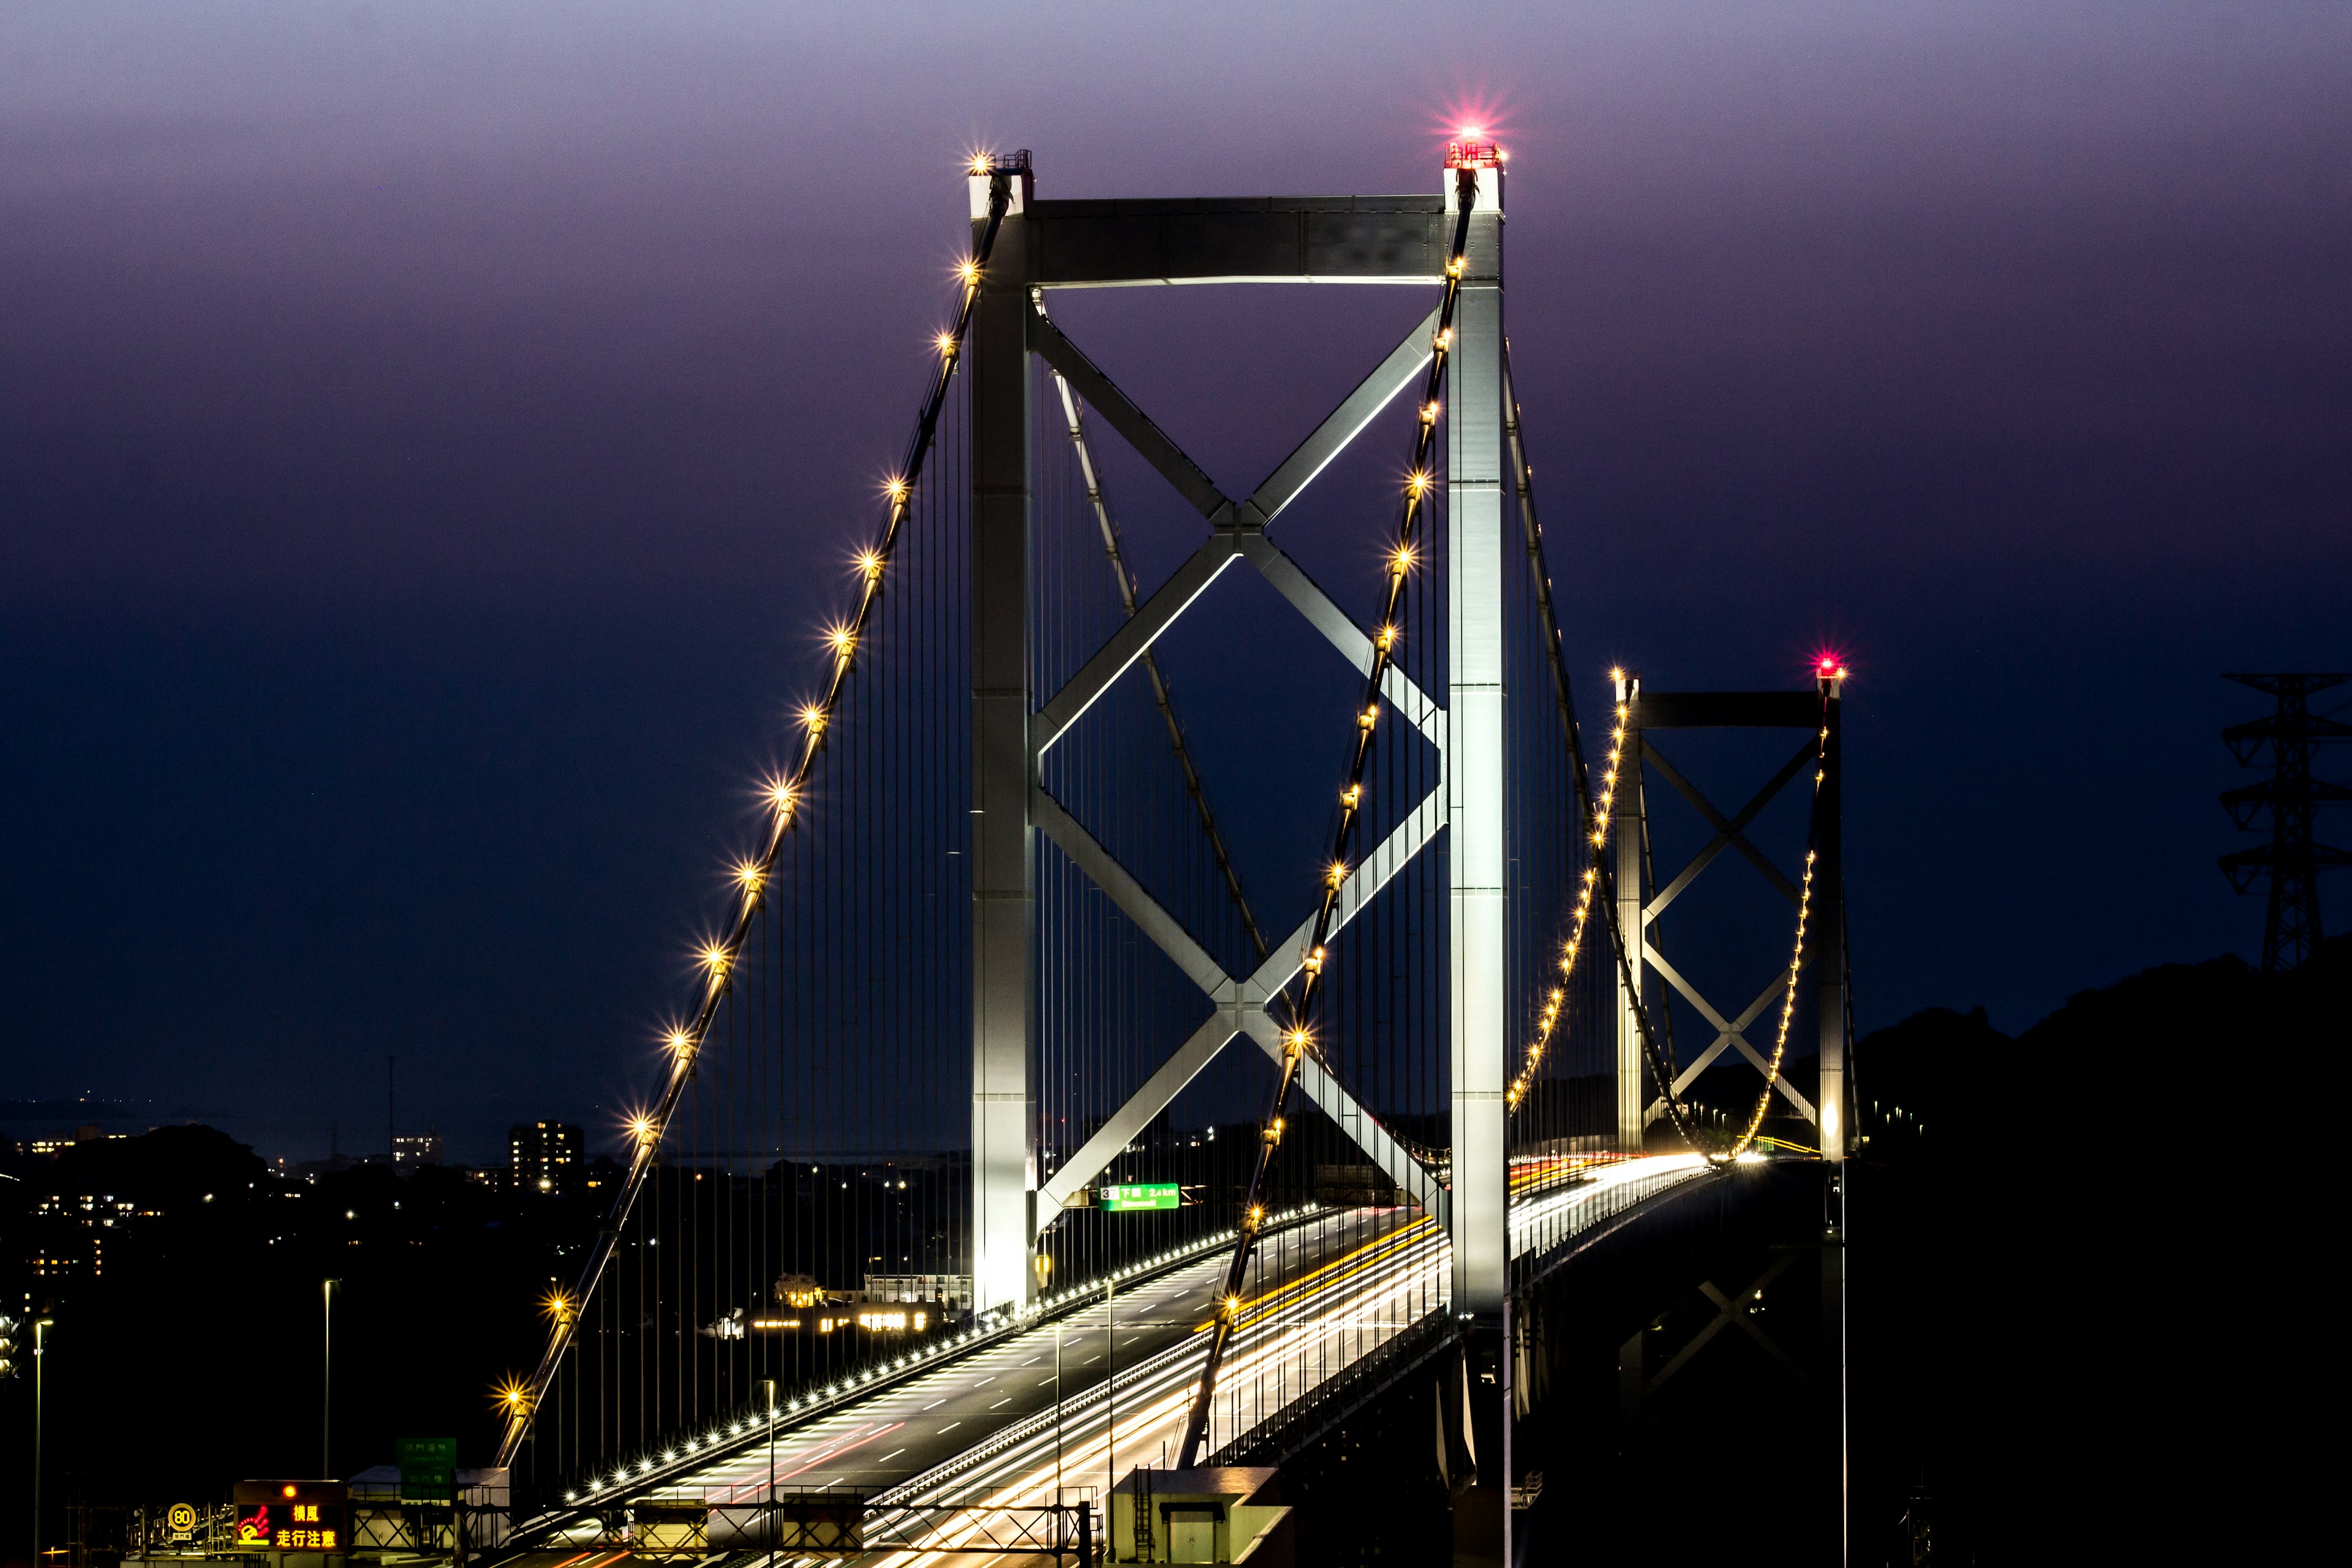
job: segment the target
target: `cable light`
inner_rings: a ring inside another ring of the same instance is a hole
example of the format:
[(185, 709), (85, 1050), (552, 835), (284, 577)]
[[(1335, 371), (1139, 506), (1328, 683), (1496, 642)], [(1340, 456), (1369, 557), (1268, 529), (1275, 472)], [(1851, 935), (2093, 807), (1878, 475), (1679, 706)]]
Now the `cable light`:
[[(1804, 953), (1811, 898), (1817, 866), (1818, 849), (1809, 843), (1800, 892), (1796, 930), (1774, 1047), (1766, 1070), (1765, 1082), (1744, 1131), (1726, 1158), (1737, 1158), (1746, 1153), (1756, 1141), (1778, 1081), (1791, 1028)], [(1822, 672), (1822, 692), (1825, 721), (1818, 731), (1813, 820), (1808, 837), (1817, 835), (1821, 787), (1825, 780), (1830, 729), (1825, 717), (1832, 689), (1844, 679), (1847, 672), (1841, 664), (1832, 672), (1825, 668)]]
[[(986, 218), (973, 253), (959, 272), (963, 287), (953, 327), (938, 337), (939, 368), (900, 465), (883, 488), (889, 508), (879, 537), (860, 558), (861, 591), (851, 616), (826, 630), (835, 652), (824, 693), (803, 709), (803, 741), (798, 763), (766, 788), (771, 805), (764, 847), (747, 864), (757, 875), (738, 877), (740, 895), (731, 929), (700, 954), (705, 974), (701, 1000), (692, 1022), (679, 1030), (686, 1043), (669, 1046), (670, 1065), (663, 1092), (655, 1107), (631, 1120), (635, 1145), (632, 1162), (583, 1271), (575, 1298), (583, 1303), (592, 1297), (617, 1238), (657, 1157), (659, 1144), (693, 1071), (698, 1052), (730, 987), (733, 970), (764, 900), (766, 883), (793, 826), (828, 729), (838, 713), (859, 645), (872, 620), (954, 376), (992, 249), (1012, 200), (1013, 169), (999, 167), (983, 153), (971, 160), (971, 174), (991, 179)], [(577, 1313), (554, 1324), (541, 1361), (525, 1387), (527, 1401), (510, 1404), (497, 1463), (510, 1467), (528, 1428), (530, 1410), (544, 1394), (572, 1338)]]
[[(1245, 1215), (1260, 1212), (1265, 1174), (1281, 1136), (1283, 1111), (1305, 1056), (1313, 1047), (1311, 1029), (1329, 969), (1329, 940), (1349, 874), (1349, 856), (1362, 818), (1365, 773), (1372, 752), (1385, 678), (1393, 662), (1424, 504), (1433, 489), (1434, 443), (1450, 355), (1478, 182), (1475, 166), (1455, 168), (1456, 215), (1429, 366), (1417, 404), (1413, 458), (1404, 479), (1397, 531), (1387, 560), (1386, 594), (1354, 728), (1354, 740), (1318, 909), (1301, 958), (1295, 994), (1285, 985), (1282, 1063), (1242, 1209)], [(1193, 1468), (1205, 1440), (1222, 1359), (1236, 1326), (1242, 1285), (1259, 1229), (1252, 1219), (1239, 1232), (1183, 1436), (1178, 1468)]]
[[(1533, 1082), (1564, 1005), (1566, 982), (1572, 977), (1581, 949), (1600, 873), (1595, 866), (1588, 866), (1580, 881), (1576, 902), (1571, 912), (1570, 932), (1558, 963), (1562, 985), (1554, 988), (1539, 1017), (1537, 1035), (1528, 1047), (1521, 1068), (1507, 1093), (1507, 1109), (1517, 1110)], [(1596, 863), (1606, 845), (1630, 717), (1630, 704), (1622, 702), (1616, 705), (1607, 764), (1592, 808), (1590, 837)]]

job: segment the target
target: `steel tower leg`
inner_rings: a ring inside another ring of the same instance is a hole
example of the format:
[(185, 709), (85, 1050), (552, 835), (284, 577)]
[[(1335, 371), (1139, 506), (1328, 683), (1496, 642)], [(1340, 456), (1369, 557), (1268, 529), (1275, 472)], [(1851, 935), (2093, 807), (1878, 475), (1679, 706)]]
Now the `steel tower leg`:
[(1502, 363), (1501, 214), (1486, 212), (1483, 202), (1472, 219), (1468, 269), (1455, 316), (1456, 346), (1450, 370), (1448, 527), (1449, 665), (1447, 786), (1450, 794), (1451, 1047), (1454, 1310), (1464, 1315), (1497, 1312), (1507, 1291), (1505, 1128), (1508, 1006), (1506, 992), (1508, 835), (1502, 607), (1505, 557)]
[(1842, 680), (1824, 680), (1824, 723), (1828, 731), (1823, 747), (1813, 897), (1818, 909), (1814, 954), (1819, 1016), (1818, 1129), (1823, 1157), (1834, 1163), (1846, 1157), (1849, 1127), (1846, 1053), (1845, 918), (1842, 863)]
[(1852, 1169), (1845, 1162), (1850, 1127), (1847, 1054), (1846, 938), (1842, 855), (1842, 678), (1824, 680), (1824, 740), (1816, 845), (1815, 897), (1819, 910), (1815, 954), (1819, 1018), (1818, 1132), (1828, 1172), (1828, 1201), (1824, 1220), (1822, 1280), (1829, 1431), (1835, 1477), (1834, 1507), (1840, 1564), (1849, 1562), (1851, 1521), (1849, 1399), (1847, 1357), (1847, 1187)]
[(1448, 742), (1450, 937), (1453, 1309), (1465, 1330), (1467, 1421), (1476, 1458), (1476, 1480), (1454, 1500), (1456, 1564), (1502, 1564), (1509, 1560), (1508, 1251), (1506, 1090), (1510, 1015), (1507, 992), (1508, 827), (1503, 604), (1505, 550), (1517, 547), (1505, 530), (1506, 438), (1503, 361), (1503, 222), (1500, 171), (1483, 171), (1455, 320), (1448, 411)]
[(1035, 907), (1028, 727), (1032, 703), (1027, 638), (1032, 516), (1030, 373), (1027, 361), (1028, 249), (1024, 218), (1009, 215), (1002, 225), (971, 327), (971, 504), (972, 1029), (972, 1268), (974, 1310), (1025, 1301), (1034, 1289), (1029, 1263), (1034, 1185), (1033, 1052), (1037, 1014), (1033, 961)]
[[(1643, 1090), (1644, 1049), (1633, 994), (1623, 977), (1628, 969), (1638, 984), (1646, 985), (1646, 932), (1643, 843), (1644, 834), (1638, 675), (1624, 672), (1617, 678), (1613, 700), (1627, 716), (1612, 727), (1624, 729), (1611, 831), (1616, 857), (1617, 929), (1633, 948), (1616, 983), (1615, 1144), (1622, 1152), (1638, 1153), (1643, 1149), (1648, 1101)], [(1671, 1085), (1660, 1085), (1661, 1093), (1670, 1092)]]

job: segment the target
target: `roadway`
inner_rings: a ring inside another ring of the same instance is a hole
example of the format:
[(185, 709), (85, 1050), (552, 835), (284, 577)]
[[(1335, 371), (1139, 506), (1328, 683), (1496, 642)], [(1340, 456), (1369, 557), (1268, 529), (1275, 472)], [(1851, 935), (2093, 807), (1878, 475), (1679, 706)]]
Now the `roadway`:
[[(1200, 1364), (1196, 1339), (1207, 1327), (1228, 1258), (1212, 1253), (1027, 1327), (857, 1401), (778, 1432), (772, 1444), (736, 1448), (630, 1498), (709, 1503), (713, 1550), (755, 1542), (731, 1539), (730, 1517), (749, 1528), (772, 1483), (779, 1493), (855, 1488), (880, 1509), (943, 1499), (1008, 1509), (1090, 1497), (1098, 1510), (1119, 1469), (1173, 1464)], [(1262, 1245), (1212, 1418), (1210, 1453), (1446, 1302), (1451, 1247), (1439, 1226), (1415, 1208), (1336, 1212), (1270, 1235)], [(1696, 1155), (1614, 1162), (1514, 1201), (1511, 1222), (1513, 1253), (1550, 1249), (1592, 1224), (1704, 1170)], [(917, 1531), (935, 1545), (954, 1545), (979, 1526), (951, 1521)], [(560, 1537), (585, 1548), (598, 1538), (585, 1521)], [(1548, 1180), (1558, 1173), (1528, 1170), (1525, 1181)]]

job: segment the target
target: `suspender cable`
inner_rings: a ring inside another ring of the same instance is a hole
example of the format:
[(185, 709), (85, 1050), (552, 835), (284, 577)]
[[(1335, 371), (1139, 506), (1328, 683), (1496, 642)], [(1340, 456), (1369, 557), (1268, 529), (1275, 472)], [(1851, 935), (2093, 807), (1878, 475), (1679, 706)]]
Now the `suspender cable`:
[[(1271, 951), (1257, 923), (1215, 821), (1203, 784), (1193, 763), (1167, 682), (1151, 648), (1146, 647), (1138, 659), (1144, 669), (1216, 866), (1248, 940), (1261, 962)], [(1067, 381), (1056, 371), (1052, 374), (1087, 494), (1118, 592), (1125, 617), (1131, 619), (1137, 610), (1138, 583), (1124, 557), (1120, 538), (1108, 504), (1084, 433), (1078, 402)]]
[(1205, 1361), (1189, 1415), (1178, 1468), (1193, 1468), (1205, 1441), (1221, 1362), (1236, 1326), (1244, 1285), (1264, 1215), (1263, 1195), (1267, 1169), (1281, 1137), (1288, 1100), (1304, 1055), (1313, 1045), (1312, 1026), (1321, 993), (1329, 935), (1349, 868), (1348, 859), (1362, 816), (1364, 774), (1371, 753), (1385, 676), (1395, 656), (1405, 590), (1414, 563), (1423, 508), (1436, 487), (1431, 464), (1477, 185), (1476, 172), (1467, 166), (1455, 172), (1458, 214), (1446, 263), (1444, 291), (1417, 418), (1413, 462), (1407, 477), (1394, 548), (1391, 552), (1383, 610), (1357, 718), (1357, 730), (1322, 891), (1296, 994), (1285, 994), (1284, 1057), (1237, 1226), (1237, 1242), (1216, 1310)]
[[(768, 790), (773, 809), (763, 848), (739, 868), (740, 902), (728, 935), (703, 950), (704, 992), (693, 1020), (669, 1037), (670, 1064), (659, 1100), (629, 1124), (635, 1146), (629, 1168), (582, 1270), (572, 1300), (593, 1297), (650, 1172), (709, 1027), (729, 991), (731, 974), (764, 900), (765, 889), (845, 693), (859, 647), (880, 596), (884, 574), (897, 544), (950, 388), (988, 261), (1011, 200), (1011, 171), (991, 168), (987, 217), (973, 257), (961, 267), (963, 292), (954, 327), (937, 339), (941, 361), (897, 475), (888, 482), (889, 511), (880, 538), (860, 559), (864, 585), (853, 616), (828, 632), (835, 654), (824, 696), (803, 710), (804, 738), (800, 761)], [(577, 1311), (557, 1313), (545, 1350), (528, 1383), (511, 1390), (505, 1400), (506, 1425), (497, 1463), (510, 1467), (572, 1334)]]

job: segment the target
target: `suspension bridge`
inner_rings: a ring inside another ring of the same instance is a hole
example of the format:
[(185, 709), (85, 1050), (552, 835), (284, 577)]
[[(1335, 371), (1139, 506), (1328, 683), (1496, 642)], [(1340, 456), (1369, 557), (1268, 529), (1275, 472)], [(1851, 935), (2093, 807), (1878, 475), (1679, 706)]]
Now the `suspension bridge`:
[[(1798, 689), (1659, 692), (1615, 669), (1596, 715), (1578, 711), (1504, 325), (1507, 153), (1465, 132), (1428, 195), (1217, 200), (1040, 200), (1028, 153), (975, 158), (967, 174), (971, 243), (915, 426), (845, 566), (844, 598), (728, 900), (635, 1116), (606, 1226), (545, 1301), (544, 1356), (503, 1389), (503, 1464), (537, 1480), (501, 1551), (599, 1568), (629, 1556), (718, 1562), (1212, 1561), (1282, 1552), (1281, 1467), (1406, 1389), (1434, 1413), (1392, 1443), (1440, 1474), (1457, 1563), (1525, 1561), (1540, 1491), (1519, 1441), (1580, 1346), (1577, 1305), (1687, 1289), (1685, 1242), (1738, 1232), (1818, 1253), (1822, 1332), (1809, 1349), (1821, 1487), (1790, 1510), (1823, 1545), (1843, 1543), (1843, 1163), (1851, 1123), (1840, 815), (1841, 662), (1826, 656)], [(1346, 283), (1426, 302), (1423, 314), (1247, 495), (1227, 494), (1055, 315), (1071, 292), (1108, 288)], [(1746, 862), (1759, 878), (1772, 960), (1753, 996), (1719, 1007), (1662, 934), (1703, 871)], [(1204, 662), (1307, 691), (1240, 757), (1186, 693)], [(1677, 753), (1688, 731), (1759, 736), (1774, 766), (1736, 810), (1720, 810)], [(1317, 795), (1315, 831), (1285, 859), (1244, 853), (1266, 802), (1297, 778)], [(1683, 1364), (1596, 1318), (1633, 1402)], [(1151, 569), (1133, 521), (1157, 504), (1192, 521), (1173, 568)], [(1309, 678), (1274, 667), (1277, 621), (1324, 648)], [(1802, 848), (1769, 853), (1758, 824), (1778, 800), (1801, 819)], [(1668, 853), (1668, 806), (1698, 825), (1685, 865)]]

